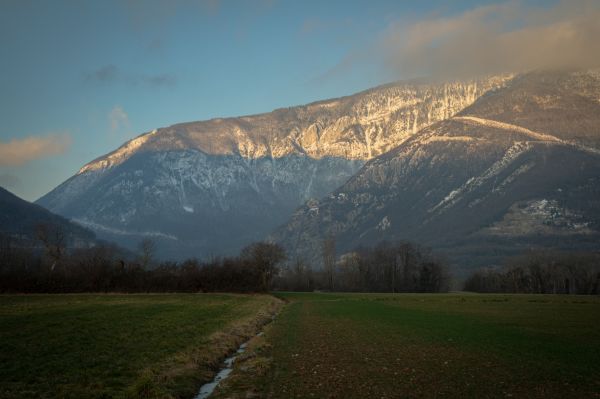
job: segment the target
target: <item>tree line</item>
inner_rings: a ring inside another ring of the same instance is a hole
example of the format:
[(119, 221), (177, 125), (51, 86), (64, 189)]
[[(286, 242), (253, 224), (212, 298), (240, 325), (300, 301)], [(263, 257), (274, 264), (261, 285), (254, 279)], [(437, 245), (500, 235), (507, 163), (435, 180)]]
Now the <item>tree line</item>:
[(372, 247), (365, 246), (357, 248), (353, 251), (336, 258), (335, 253), (335, 241), (333, 237), (327, 237), (322, 244), (323, 269), (314, 270), (301, 259), (296, 259), (279, 277), (276, 281), (277, 287), (284, 290), (307, 291), (318, 290), (352, 292), (447, 292), (449, 288), (450, 277), (446, 263), (441, 259), (437, 257), (428, 249), (407, 241), (390, 242), (384, 241)]
[(64, 231), (54, 225), (39, 225), (36, 232), (36, 244), (27, 246), (14, 237), (0, 235), (0, 292), (64, 293), (69, 292), (265, 292), (270, 290), (384, 292), (443, 292), (448, 290), (449, 275), (445, 263), (433, 256), (430, 250), (406, 241), (393, 243), (383, 242), (373, 247), (361, 247), (340, 257), (336, 257), (335, 240), (331, 236), (322, 242), (323, 267), (315, 270), (300, 259), (289, 261), (282, 247), (275, 243), (259, 242), (248, 245), (236, 256), (216, 258), (205, 261), (190, 259), (180, 262), (156, 261), (154, 241), (147, 239), (140, 241), (137, 253), (130, 252), (110, 243), (101, 242), (91, 247), (69, 249)]
[[(334, 237), (326, 237), (321, 245), (322, 267), (316, 269), (300, 258), (289, 260), (283, 248), (276, 243), (256, 242), (245, 247), (238, 256), (215, 258), (205, 261), (189, 259), (182, 262), (156, 261), (154, 241), (147, 239), (141, 241), (136, 254), (110, 243), (100, 242), (95, 246), (83, 248), (68, 248), (66, 234), (59, 227), (51, 225), (39, 225), (36, 232), (36, 242), (0, 234), (0, 292), (36, 292), (43, 293), (90, 292), (265, 292), (270, 290), (361, 292), (447, 292), (451, 282), (446, 262), (433, 254), (431, 250), (408, 241), (382, 242), (372, 247), (364, 246), (337, 257)], [(510, 259), (504, 267), (480, 269), (469, 276), (464, 285), (466, 291), (486, 293), (595, 294), (600, 294), (600, 253), (570, 253), (538, 250)]]
[(22, 245), (15, 238), (0, 235), (0, 292), (45, 293), (95, 292), (265, 292), (272, 289), (271, 284), (280, 264), (285, 258), (285, 253), (279, 245), (265, 242), (253, 243), (244, 248), (238, 256), (217, 258), (206, 261), (191, 259), (181, 262), (155, 261), (153, 240), (144, 239), (140, 244), (136, 255), (113, 244), (101, 242), (90, 248), (67, 248), (64, 232), (55, 226), (39, 226), (37, 233), (38, 245), (26, 247)]
[(465, 282), (465, 290), (484, 293), (528, 293), (551, 294), (600, 294), (600, 253), (572, 253), (538, 250), (528, 252), (510, 260), (502, 269), (484, 269), (474, 272)]

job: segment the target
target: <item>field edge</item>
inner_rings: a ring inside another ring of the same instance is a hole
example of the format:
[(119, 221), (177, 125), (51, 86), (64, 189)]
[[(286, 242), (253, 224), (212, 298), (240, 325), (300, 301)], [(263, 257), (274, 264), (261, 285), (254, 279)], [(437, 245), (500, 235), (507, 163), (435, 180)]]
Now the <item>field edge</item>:
[[(204, 383), (210, 382), (218, 372), (223, 360), (237, 350), (240, 345), (253, 337), (278, 314), (285, 304), (283, 300), (271, 295), (259, 295), (266, 301), (253, 314), (231, 322), (224, 328), (211, 334), (204, 345), (193, 347), (175, 354), (163, 363), (149, 367), (141, 371), (140, 376), (134, 381), (125, 394), (126, 399), (174, 399), (194, 397)], [(243, 306), (256, 307), (256, 303), (253, 301)]]

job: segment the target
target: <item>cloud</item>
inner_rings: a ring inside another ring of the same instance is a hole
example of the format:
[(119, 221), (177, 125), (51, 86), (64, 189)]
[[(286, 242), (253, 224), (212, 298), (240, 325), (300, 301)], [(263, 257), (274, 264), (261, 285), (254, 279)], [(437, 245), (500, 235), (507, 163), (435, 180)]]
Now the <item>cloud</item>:
[(338, 77), (351, 75), (360, 69), (359, 66), (365, 59), (369, 59), (375, 56), (375, 55), (372, 49), (364, 49), (366, 50), (355, 49), (354, 51), (349, 53), (339, 62), (329, 69), (307, 80), (307, 84), (314, 86), (319, 87), (329, 81), (333, 80)]
[(143, 83), (147, 85), (154, 87), (169, 86), (173, 86), (177, 83), (175, 77), (169, 74), (159, 74), (161, 75), (142, 76)]
[(109, 113), (108, 117), (112, 134), (113, 133), (116, 133), (123, 129), (130, 129), (130, 123), (128, 115), (121, 106), (116, 105)]
[(0, 166), (19, 166), (34, 160), (62, 154), (68, 150), (71, 144), (72, 140), (68, 133), (54, 133), (43, 137), (39, 136), (32, 136), (22, 139), (13, 139), (8, 142), (0, 142)]
[(152, 88), (174, 86), (176, 83), (176, 78), (172, 75), (165, 73), (150, 75), (139, 73), (135, 73), (125, 72), (113, 64), (109, 64), (101, 67), (91, 72), (86, 73), (84, 80), (89, 83), (108, 84), (124, 84), (130, 86), (144, 86)]
[(4, 174), (0, 174), (0, 186), (6, 188), (16, 188), (20, 187), (22, 182), (21, 181), (17, 176), (11, 174), (3, 173)]
[(117, 66), (110, 64), (112, 65), (106, 65), (92, 72), (86, 74), (85, 78), (87, 81), (108, 83), (113, 82), (117, 80), (119, 76), (119, 72)]
[(600, 66), (600, 3), (592, 1), (569, 0), (560, 2), (548, 7), (532, 7), (516, 1), (474, 8), (456, 16), (433, 17), (406, 24), (397, 21), (389, 27), (379, 44), (385, 65), (402, 78), (431, 75), (445, 77), (457, 77), (506, 72), (518, 72), (540, 68), (591, 67)]

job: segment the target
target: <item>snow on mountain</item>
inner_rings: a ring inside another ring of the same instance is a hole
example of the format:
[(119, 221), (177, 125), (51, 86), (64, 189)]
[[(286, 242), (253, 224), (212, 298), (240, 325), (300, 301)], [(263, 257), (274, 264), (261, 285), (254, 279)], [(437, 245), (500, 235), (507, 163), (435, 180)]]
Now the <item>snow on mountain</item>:
[(382, 154), (408, 140), (423, 128), (453, 116), (486, 93), (495, 93), (513, 77), (508, 75), (469, 81), (432, 84), (417, 82), (391, 84), (346, 97), (278, 110), (265, 114), (178, 124), (138, 136), (114, 151), (83, 166), (78, 173), (38, 200), (39, 204), (61, 215), (78, 220), (95, 231), (100, 236), (133, 247), (144, 235), (158, 239), (166, 257), (205, 256), (234, 252), (250, 241), (260, 239), (288, 218), (294, 208), (311, 198), (323, 197), (354, 175), (366, 161)]
[(464, 270), (469, 267), (499, 264), (505, 256), (533, 247), (548, 246), (555, 248), (600, 250), (600, 101), (600, 76), (594, 73), (538, 71), (516, 77), (502, 88), (484, 95), (456, 115), (424, 128), (390, 151), (367, 162), (356, 175), (329, 195), (298, 208), (290, 220), (274, 232), (271, 238), (283, 244), (294, 257), (301, 257), (315, 264), (320, 264), (319, 249), (324, 238), (334, 236), (339, 253), (350, 251), (356, 246), (385, 240), (404, 239), (415, 240), (445, 253), (456, 268)]

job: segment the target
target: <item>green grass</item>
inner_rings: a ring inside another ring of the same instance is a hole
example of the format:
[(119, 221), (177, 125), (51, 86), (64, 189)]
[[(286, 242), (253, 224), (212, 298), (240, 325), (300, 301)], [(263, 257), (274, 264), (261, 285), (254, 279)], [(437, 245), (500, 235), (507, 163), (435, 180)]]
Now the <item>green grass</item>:
[[(210, 336), (229, 327), (244, 319), (255, 317), (257, 312), (273, 301), (272, 297), (262, 296), (190, 294), (140, 295), (91, 295), (30, 295), (0, 296), (0, 398), (101, 398), (124, 397), (128, 391), (135, 396), (136, 385), (147, 384), (149, 371), (167, 373), (169, 365), (180, 365), (187, 356), (212, 349)], [(199, 384), (198, 377), (185, 383)], [(182, 392), (190, 392), (188, 385)]]
[(307, 294), (285, 293), (279, 295), (290, 302), (265, 334), (265, 344), (257, 346), (256, 356), (268, 359), (269, 366), (265, 372), (257, 373), (248, 365), (226, 384), (219, 397), (244, 397), (249, 390), (266, 397), (279, 398), (312, 397), (319, 398), (488, 397), (591, 398), (600, 396), (600, 298), (567, 296), (446, 294)]

